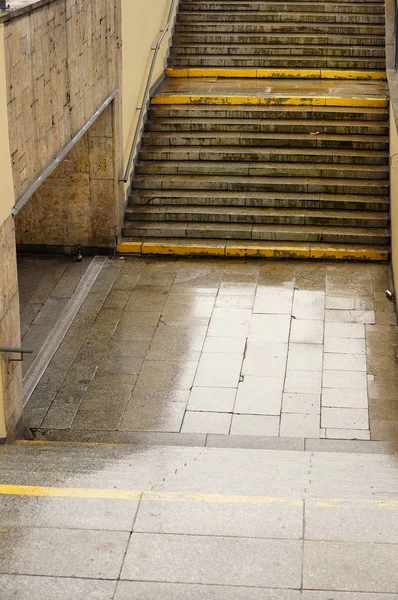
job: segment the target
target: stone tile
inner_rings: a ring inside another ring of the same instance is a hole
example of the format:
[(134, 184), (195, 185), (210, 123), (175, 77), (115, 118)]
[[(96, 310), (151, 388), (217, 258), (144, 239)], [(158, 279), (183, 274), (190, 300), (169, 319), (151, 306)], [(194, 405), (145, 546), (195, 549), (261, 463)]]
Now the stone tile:
[(257, 287), (257, 283), (253, 281), (244, 281), (245, 277), (241, 278), (240, 277), (240, 281), (222, 281), (219, 288), (219, 295), (224, 295), (231, 296), (235, 295), (242, 296), (254, 296)]
[(316, 394), (320, 394), (322, 385), (322, 372), (287, 370), (284, 389), (285, 392), (295, 393)]
[(361, 371), (366, 372), (367, 368), (366, 355), (352, 354), (342, 353), (338, 354), (330, 353), (325, 353), (324, 358), (324, 370), (349, 371)]
[(296, 319), (317, 320), (324, 321), (325, 309), (325, 293), (320, 291), (295, 290), (294, 295), (293, 308), (292, 313)]
[(355, 309), (355, 298), (352, 297), (326, 296), (325, 301), (325, 309), (346, 310), (351, 310)]
[(398, 421), (398, 398), (393, 400), (387, 399), (369, 399), (369, 408), (370, 418), (386, 420)]
[(203, 353), (221, 353), (242, 354), (244, 353), (246, 342), (246, 337), (206, 337), (205, 342), (203, 348)]
[(122, 579), (131, 579), (143, 581), (162, 581), (224, 585), (299, 588), (301, 575), (301, 542), (297, 540), (274, 540), (239, 538), (144, 534), (133, 534), (127, 553), (122, 572)]
[(325, 322), (348, 323), (360, 323), (375, 324), (375, 315), (374, 311), (367, 311), (345, 310), (340, 310), (326, 309), (325, 314)]
[(68, 301), (68, 298), (49, 297), (35, 318), (33, 322), (34, 325), (54, 326), (57, 322), (65, 308)]
[(279, 415), (281, 411), (282, 397), (282, 393), (284, 381), (283, 377), (269, 377), (245, 376), (244, 381), (239, 383), (234, 410), (235, 413), (273, 415)]
[(231, 414), (226, 413), (206, 412), (200, 412), (186, 411), (181, 430), (182, 433), (202, 433), (225, 434), (229, 433), (231, 421)]
[(131, 311), (126, 309), (121, 315), (119, 325), (124, 327), (128, 325), (132, 326), (135, 325), (142, 325), (157, 326), (161, 315), (161, 310), (155, 311), (149, 310), (145, 312), (139, 312), (135, 310)]
[(272, 344), (256, 342), (248, 342), (245, 360), (243, 361), (242, 374), (245, 376), (249, 375), (258, 376), (283, 377), (286, 369), (287, 351), (287, 344)]
[[(122, 581), (118, 583), (116, 595), (114, 600), (152, 600), (155, 598), (162, 598), (162, 600), (202, 600), (205, 598), (207, 600), (300, 600), (300, 592), (296, 590), (269, 589), (261, 588), (214, 585), (176, 584), (171, 583), (137, 582), (126, 582)], [(397, 600), (398, 596), (385, 598), (385, 600)], [(365, 598), (362, 600), (380, 600), (375, 598)]]
[(325, 370), (323, 374), (323, 388), (354, 389), (367, 390), (367, 378), (366, 373), (362, 372), (348, 371)]
[(327, 337), (338, 338), (365, 338), (365, 328), (363, 324), (355, 323), (325, 323), (325, 341)]
[(360, 265), (356, 264), (343, 264), (345, 265), (327, 266), (326, 287), (326, 294), (332, 296), (362, 298), (373, 297), (373, 283), (372, 272), (367, 264)]
[(181, 327), (165, 326), (161, 323), (158, 327), (151, 343), (150, 349), (147, 355), (147, 360), (165, 360), (163, 359), (174, 360), (198, 361), (200, 357), (200, 353), (202, 349), (207, 329), (206, 327)]
[(231, 430), (230, 431), (231, 435), (269, 436), (278, 436), (279, 432), (279, 416), (250, 415), (242, 414), (234, 414), (232, 418)]
[(298, 371), (302, 370), (309, 371), (318, 371), (322, 370), (323, 352), (323, 346), (314, 344), (296, 344), (294, 343), (289, 345), (287, 366), (288, 370), (293, 370)]
[[(2, 551), (0, 555), (0, 569), (3, 573), (9, 571), (14, 574), (51, 576), (56, 577), (73, 577), (107, 579), (116, 579), (119, 575), (129, 538), (129, 533), (123, 532), (85, 530), (82, 536), (82, 530), (22, 528), (11, 527), (2, 529)], [(18, 551), (10, 556), (9, 550), (18, 546)]]
[(320, 433), (320, 414), (304, 414), (282, 413), (280, 431), (280, 436), (285, 437), (319, 437)]
[(337, 429), (369, 429), (369, 417), (367, 409), (345, 408), (327, 408), (322, 408), (321, 423), (322, 427)]
[(375, 380), (368, 382), (368, 391), (370, 399), (377, 399), (389, 401), (396, 401), (397, 397), (398, 381), (395, 379), (380, 378), (376, 376)]
[(252, 312), (248, 309), (228, 308), (214, 308), (207, 335), (209, 336), (224, 337), (246, 337), (248, 333), (251, 319)]
[(321, 396), (318, 394), (307, 394), (283, 393), (282, 412), (286, 413), (301, 414), (315, 414), (320, 415), (320, 410)]
[(126, 342), (140, 342), (151, 341), (155, 333), (156, 325), (131, 325), (119, 324), (116, 328), (112, 338), (113, 341)]
[(235, 402), (236, 394), (236, 388), (225, 388), (197, 387), (193, 387), (190, 394), (187, 409), (191, 411), (220, 412), (232, 413)]
[(162, 361), (150, 361), (146, 360), (144, 362), (135, 387), (135, 391), (139, 391), (151, 389), (155, 390), (164, 389), (191, 389), (197, 368), (197, 362), (170, 361), (166, 360)]
[(294, 438), (287, 438), (263, 436), (237, 435), (228, 436), (214, 434), (216, 435), (208, 434), (206, 441), (206, 447), (225, 448), (260, 449), (273, 450), (304, 451), (304, 439)]
[(253, 314), (251, 321), (248, 338), (249, 342), (265, 342), (275, 344), (285, 344), (288, 342), (290, 326), (290, 315)]
[(76, 600), (79, 598), (86, 600), (112, 600), (116, 585), (115, 581), (94, 580), (58, 577), (45, 577), (14, 575), (0, 575), (0, 588), (2, 591), (2, 600), (39, 600), (43, 600), (43, 598), (51, 598), (51, 600)]
[(159, 390), (137, 393), (132, 393), (125, 410), (119, 429), (131, 431), (149, 431), (178, 432), (180, 431), (189, 395), (189, 390)]
[(96, 374), (88, 387), (72, 425), (72, 428), (77, 429), (111, 430), (118, 429), (132, 390), (137, 379), (137, 375), (128, 375), (107, 373), (105, 374)]
[(199, 294), (191, 295), (172, 295), (167, 301), (162, 312), (162, 317), (166, 320), (175, 318), (188, 317), (203, 317), (210, 318), (213, 310), (215, 301), (214, 297), (208, 296), (200, 296)]
[(133, 525), (139, 502), (138, 500), (122, 500), (90, 498), (35, 497), (13, 496), (0, 496), (0, 527), (30, 527), (34, 524), (36, 528), (95, 530), (125, 531), (130, 532)]
[(252, 309), (254, 304), (254, 296), (241, 296), (235, 295), (229, 296), (225, 295), (223, 296), (217, 296), (215, 304), (215, 308), (235, 308)]
[(110, 350), (105, 355), (99, 366), (99, 372), (102, 374), (107, 373), (116, 374), (118, 373), (130, 375), (138, 375), (142, 366), (144, 359), (128, 355), (124, 356), (117, 355)]
[(324, 339), (324, 323), (320, 320), (296, 319), (292, 319), (291, 324), (290, 339), (288, 340), (292, 343), (311, 344), (322, 344)]
[(342, 542), (329, 542), (307, 541), (304, 544), (304, 557), (303, 584), (304, 588), (328, 590), (343, 590), (383, 593), (395, 593), (398, 588), (398, 544), (389, 544)]
[[(333, 600), (398, 600), (398, 594), (383, 594), (382, 599), (380, 594), (372, 594), (353, 592), (343, 592), (333, 591)], [(330, 592), (314, 591), (310, 591), (304, 590), (302, 593), (301, 600), (330, 600)]]
[(199, 363), (195, 378), (194, 385), (200, 387), (211, 387), (234, 388), (238, 386), (240, 376), (243, 354), (202, 354)]
[(351, 354), (355, 354), (362, 355), (366, 354), (366, 346), (365, 339), (349, 338), (340, 338), (326, 337), (324, 343), (324, 353)]
[(286, 287), (265, 287), (259, 285), (257, 289), (253, 310), (253, 313), (274, 314), (281, 314), (290, 315), (292, 311), (293, 293), (293, 289)]
[(204, 499), (200, 501), (190, 500), (184, 501), (184, 497), (166, 502), (159, 501), (149, 493), (144, 495), (141, 501), (139, 513), (134, 524), (134, 532), (214, 536), (226, 536), (254, 538), (301, 539), (303, 534), (303, 502), (299, 501), (245, 503), (243, 498), (235, 503), (232, 497), (230, 502), (208, 502)]
[(336, 429), (326, 428), (326, 438), (330, 439), (343, 440), (370, 440), (370, 430), (350, 429)]
[(397, 542), (398, 520), (398, 511), (392, 509), (387, 502), (368, 501), (332, 500), (327, 503), (310, 498), (306, 500), (305, 508), (306, 538), (311, 540), (345, 542), (359, 542), (370, 543), (375, 542), (387, 544), (393, 544)]
[(328, 388), (322, 388), (322, 407), (348, 408), (367, 409), (368, 407), (368, 400), (367, 391), (364, 389), (350, 389)]

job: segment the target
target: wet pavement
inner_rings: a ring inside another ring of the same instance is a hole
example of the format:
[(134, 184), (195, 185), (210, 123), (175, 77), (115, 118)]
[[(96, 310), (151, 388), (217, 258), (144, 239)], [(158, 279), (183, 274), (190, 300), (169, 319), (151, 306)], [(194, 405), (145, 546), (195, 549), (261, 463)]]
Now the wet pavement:
[[(253, 261), (108, 259), (104, 265), (27, 406), (26, 417), (38, 438), (0, 447), (0, 600), (154, 600), (398, 600), (398, 426), (395, 315), (384, 293), (391, 285), (388, 265)], [(88, 258), (81, 264), (61, 259), (37, 259), (21, 258), (20, 271), (24, 341), (35, 339), (34, 332), (48, 320), (57, 327), (91, 265)]]
[[(27, 406), (26, 421), (39, 438), (72, 440), (133, 441), (195, 445), (236, 443), (244, 447), (277, 437), (292, 440), (317, 439), (398, 441), (398, 418), (396, 354), (397, 333), (393, 305), (385, 298), (385, 290), (391, 287), (389, 265), (376, 264), (313, 263), (286, 261), (254, 261), (130, 258), (107, 261)], [(80, 264), (60, 259), (36, 264), (35, 270), (26, 258), (21, 261), (20, 273), (23, 301), (24, 346), (48, 333), (90, 261)], [(26, 315), (36, 315), (32, 323)]]

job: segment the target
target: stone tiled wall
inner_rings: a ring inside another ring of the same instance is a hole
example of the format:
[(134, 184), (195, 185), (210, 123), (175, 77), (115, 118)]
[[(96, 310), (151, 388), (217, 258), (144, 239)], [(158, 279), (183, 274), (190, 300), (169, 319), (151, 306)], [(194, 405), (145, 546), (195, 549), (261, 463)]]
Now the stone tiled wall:
[[(15, 347), (20, 347), (19, 301), (15, 246), (14, 221), (10, 216), (0, 227), (0, 345)], [(17, 362), (8, 362), (8, 355), (0, 355), (0, 409), (2, 413), (0, 417), (0, 439), (7, 436), (10, 440), (17, 432), (17, 426), (21, 423), (22, 407), (22, 391), (21, 364)]]
[(62, 247), (66, 251), (73, 251), (77, 245), (89, 247), (113, 247), (117, 230), (117, 206), (115, 202), (115, 192), (117, 184), (115, 174), (113, 112), (113, 106), (109, 106), (86, 134), (75, 146), (65, 159), (44, 183), (16, 217), (16, 235), (18, 244), (25, 245)]
[(7, 96), (10, 138), (15, 194), (18, 198), (43, 170), (58, 152), (87, 121), (110, 92), (119, 87), (120, 73), (120, 2), (111, 0), (53, 0), (5, 23), (5, 45), (7, 77)]

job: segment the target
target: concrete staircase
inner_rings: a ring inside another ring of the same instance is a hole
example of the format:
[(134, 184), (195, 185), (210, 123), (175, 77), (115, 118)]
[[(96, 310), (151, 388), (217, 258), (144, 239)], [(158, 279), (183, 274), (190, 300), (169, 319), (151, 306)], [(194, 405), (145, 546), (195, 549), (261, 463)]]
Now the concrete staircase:
[(384, 0), (363, 1), (359, 0), (339, 1), (334, 0), (283, 2), (279, 0), (227, 0), (216, 2), (204, 0), (182, 0), (171, 53), (170, 65), (177, 67), (279, 67), (371, 70), (385, 68), (384, 11)]
[[(182, 0), (172, 47), (169, 77), (153, 97), (138, 159), (126, 214), (121, 251), (181, 254), (195, 254), (387, 260), (389, 247), (389, 172), (388, 105), (385, 84), (377, 80), (384, 79), (384, 2), (362, 0), (284, 3), (273, 0), (226, 0), (218, 2)], [(354, 80), (333, 82), (324, 79)]]

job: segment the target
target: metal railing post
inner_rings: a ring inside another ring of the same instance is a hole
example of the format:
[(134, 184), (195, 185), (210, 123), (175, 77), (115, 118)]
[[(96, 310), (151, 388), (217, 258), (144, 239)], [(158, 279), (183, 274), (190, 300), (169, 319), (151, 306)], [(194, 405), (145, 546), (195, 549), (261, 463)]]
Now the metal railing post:
[(394, 23), (395, 45), (395, 61), (394, 66), (396, 71), (398, 68), (398, 0), (393, 0), (394, 2)]

